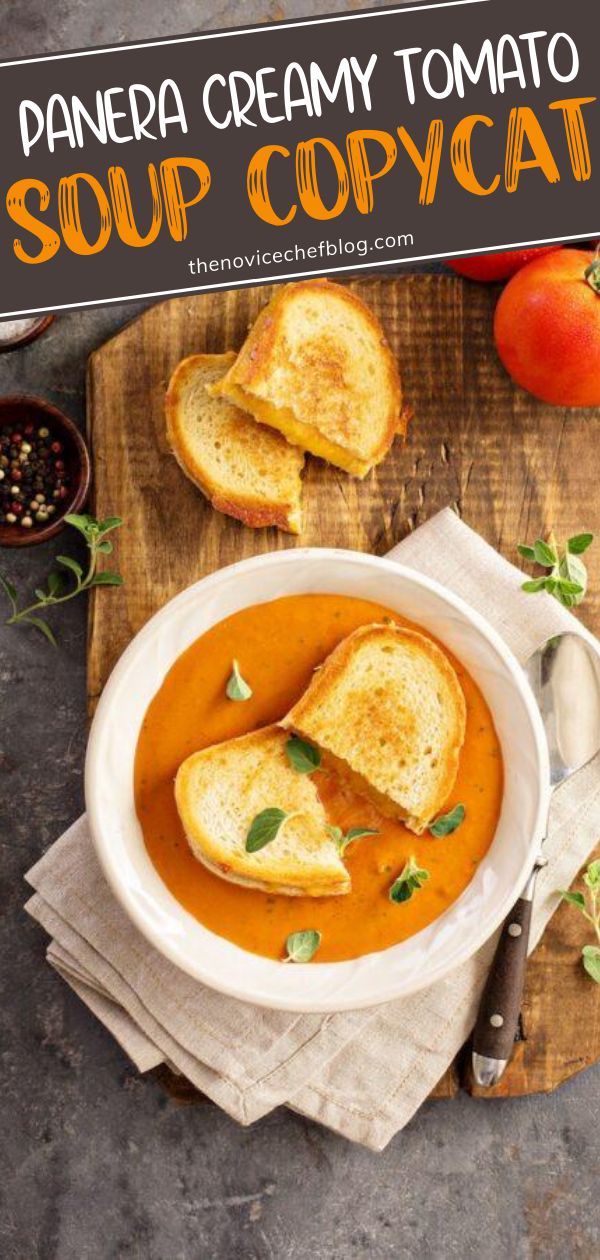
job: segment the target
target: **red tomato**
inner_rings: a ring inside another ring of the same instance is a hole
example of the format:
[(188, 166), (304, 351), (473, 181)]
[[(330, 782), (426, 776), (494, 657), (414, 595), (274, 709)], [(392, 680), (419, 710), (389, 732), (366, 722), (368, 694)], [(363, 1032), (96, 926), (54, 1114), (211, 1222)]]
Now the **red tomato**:
[[(564, 249), (529, 264), (512, 278), (500, 296), (495, 315), (494, 334), (499, 355), (507, 371), (519, 385), (544, 401), (557, 405), (579, 407), (600, 406), (600, 263), (590, 251)], [(586, 272), (593, 263), (593, 272), (586, 277)]]
[(448, 259), (446, 265), (454, 270), (459, 274), (475, 281), (488, 282), (500, 281), (511, 277), (527, 264), (549, 253), (554, 252), (560, 249), (561, 245), (550, 245), (520, 250), (495, 253), (484, 255), (474, 255), (470, 257)]

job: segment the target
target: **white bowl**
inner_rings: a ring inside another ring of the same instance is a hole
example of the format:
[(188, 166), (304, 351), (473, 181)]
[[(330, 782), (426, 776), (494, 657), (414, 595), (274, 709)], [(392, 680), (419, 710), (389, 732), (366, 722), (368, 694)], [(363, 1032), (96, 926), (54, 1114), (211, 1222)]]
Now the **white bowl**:
[[(416, 992), (440, 979), (471, 956), (502, 922), (521, 890), (543, 834), (549, 797), (548, 754), (540, 714), (518, 663), (493, 629), (474, 611), (439, 584), (395, 562), (349, 551), (329, 549), (295, 549), (248, 559), (199, 581), (166, 605), (136, 636), (114, 669), (97, 708), (88, 745), (85, 776), (87, 810), (97, 854), (111, 888), (134, 923), (154, 947), (191, 976), (220, 991), (258, 1005), (296, 1011), (328, 1012), (370, 1006)], [(148, 856), (134, 806), (133, 776), (136, 742), (145, 711), (173, 663), (192, 642), (220, 620), (252, 604), (294, 594), (319, 592), (354, 596), (384, 604), (436, 634), (463, 663), (480, 686), (491, 709), (504, 757), (505, 783), (501, 814), (493, 844), (464, 892), (437, 920), (408, 940), (386, 950), (341, 963), (288, 966), (247, 952), (205, 928), (181, 906), (163, 883)]]

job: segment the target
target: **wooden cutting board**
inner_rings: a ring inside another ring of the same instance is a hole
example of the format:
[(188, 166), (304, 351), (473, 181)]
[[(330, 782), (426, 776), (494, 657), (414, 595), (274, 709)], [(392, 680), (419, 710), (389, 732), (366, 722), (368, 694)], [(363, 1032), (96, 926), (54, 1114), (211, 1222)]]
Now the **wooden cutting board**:
[[(88, 416), (95, 471), (94, 508), (98, 516), (122, 515), (126, 523), (117, 540), (117, 562), (126, 582), (122, 590), (97, 593), (91, 605), (88, 680), (90, 711), (122, 650), (147, 619), (169, 599), (201, 576), (246, 556), (300, 544), (353, 548), (382, 555), (436, 511), (448, 505), (514, 563), (518, 541), (531, 540), (554, 525), (561, 537), (586, 529), (600, 535), (600, 413), (548, 408), (513, 387), (495, 357), (491, 324), (497, 291), (452, 277), (432, 275), (360, 279), (351, 285), (380, 316), (400, 362), (406, 399), (415, 414), (406, 444), (397, 443), (385, 463), (360, 483), (314, 459), (308, 459), (304, 492), (305, 531), (299, 540), (272, 530), (252, 531), (213, 510), (182, 474), (166, 447), (162, 401), (170, 374), (179, 359), (193, 352), (214, 352), (240, 347), (249, 325), (273, 291), (266, 287), (188, 297), (155, 305), (93, 354), (89, 362)], [(559, 909), (529, 964), (520, 1041), (512, 1062), (495, 1094), (516, 1095), (551, 1089), (600, 1057), (600, 989), (585, 977), (578, 961), (586, 924), (565, 905)], [(600, 545), (589, 552), (591, 591), (584, 608), (585, 622), (600, 635)], [(466, 1056), (443, 1077), (435, 1096), (452, 1096), (461, 1085), (470, 1088)]]

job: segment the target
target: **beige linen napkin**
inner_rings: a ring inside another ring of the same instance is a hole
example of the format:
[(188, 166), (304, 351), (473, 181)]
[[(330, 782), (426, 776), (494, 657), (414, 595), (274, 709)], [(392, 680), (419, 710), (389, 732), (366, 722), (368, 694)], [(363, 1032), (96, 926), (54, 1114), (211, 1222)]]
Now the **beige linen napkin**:
[[(79, 819), (26, 875), (35, 892), (25, 907), (53, 938), (46, 954), (49, 961), (115, 1037), (141, 1072), (166, 1061), (240, 1122), (247, 1125), (283, 1102), (355, 1141), (379, 1151), (406, 1124), (444, 1072), (470, 1033), (494, 941), (446, 979), (415, 996), (367, 1010), (323, 1016), (266, 1011), (218, 994), (187, 977), (154, 950), (128, 920), (107, 887), (96, 860), (85, 818)], [(394, 549), (389, 555), (445, 584), (477, 609), (492, 623), (522, 662), (547, 637), (562, 630), (584, 627), (547, 595), (526, 596), (520, 589), (522, 575), (448, 510), (444, 510)], [(570, 884), (600, 835), (600, 758), (555, 794), (546, 852), (550, 862), (540, 876), (533, 915), (532, 942), (534, 946), (559, 901), (555, 890)]]

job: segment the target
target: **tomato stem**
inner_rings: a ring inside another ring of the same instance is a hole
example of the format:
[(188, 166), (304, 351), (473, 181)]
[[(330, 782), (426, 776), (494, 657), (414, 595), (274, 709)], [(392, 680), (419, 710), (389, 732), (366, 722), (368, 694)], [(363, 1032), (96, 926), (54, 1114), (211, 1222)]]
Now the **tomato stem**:
[(600, 296), (600, 242), (597, 247), (595, 256), (592, 262), (585, 270), (585, 280), (595, 293)]

